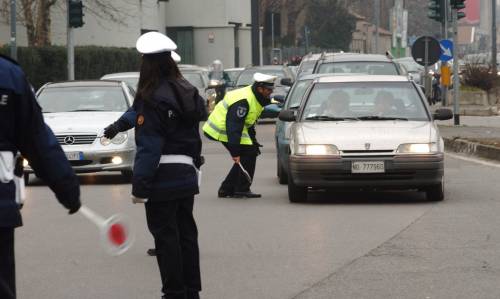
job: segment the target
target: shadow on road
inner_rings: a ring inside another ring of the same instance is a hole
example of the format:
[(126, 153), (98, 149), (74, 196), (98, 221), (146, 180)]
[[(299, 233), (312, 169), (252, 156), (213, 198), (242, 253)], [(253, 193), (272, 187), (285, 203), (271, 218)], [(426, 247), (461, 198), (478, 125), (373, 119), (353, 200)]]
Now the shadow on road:
[(429, 203), (426, 199), (425, 193), (413, 191), (346, 191), (340, 192), (338, 191), (322, 190), (308, 192), (308, 200), (302, 204), (313, 204), (317, 205), (326, 204), (403, 204)]
[[(101, 174), (93, 173), (87, 174), (78, 174), (78, 178), (81, 185), (109, 185), (126, 184), (130, 184), (130, 179), (123, 176), (119, 173), (105, 173)], [(29, 185), (27, 186), (40, 186), (47, 185), (42, 180), (31, 175)]]

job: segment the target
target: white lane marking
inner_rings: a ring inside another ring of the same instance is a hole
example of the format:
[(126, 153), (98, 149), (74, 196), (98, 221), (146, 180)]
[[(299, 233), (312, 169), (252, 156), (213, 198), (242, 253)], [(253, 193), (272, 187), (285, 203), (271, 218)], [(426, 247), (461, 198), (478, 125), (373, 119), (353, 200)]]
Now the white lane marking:
[(481, 164), (487, 166), (493, 167), (500, 168), (500, 163), (490, 162), (489, 161), (477, 158), (473, 158), (464, 156), (458, 154), (454, 154), (447, 152), (444, 154), (453, 158), (462, 160), (474, 163)]

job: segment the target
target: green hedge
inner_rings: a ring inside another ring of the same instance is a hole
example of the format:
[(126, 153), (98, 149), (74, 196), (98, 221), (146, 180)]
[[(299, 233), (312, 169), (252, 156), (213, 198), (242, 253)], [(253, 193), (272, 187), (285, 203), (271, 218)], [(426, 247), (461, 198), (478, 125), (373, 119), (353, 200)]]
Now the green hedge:
[[(81, 47), (75, 47), (75, 79), (79, 80), (92, 79), (98, 79), (105, 74), (119, 72), (138, 71), (140, 63), (140, 56), (136, 50), (132, 48), (103, 47), (91, 46), (83, 46)], [(18, 61), (27, 75), (30, 81), (36, 89), (48, 82), (54, 82), (67, 80), (67, 53), (65, 47), (57, 46), (52, 46), (48, 47), (18, 47)], [(2, 47), (0, 53), (5, 55), (9, 55), (9, 47)]]

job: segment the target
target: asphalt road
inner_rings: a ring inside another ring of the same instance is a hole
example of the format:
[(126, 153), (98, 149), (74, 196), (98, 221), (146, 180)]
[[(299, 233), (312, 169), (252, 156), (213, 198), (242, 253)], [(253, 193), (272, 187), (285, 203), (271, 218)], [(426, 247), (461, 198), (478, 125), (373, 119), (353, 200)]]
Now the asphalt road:
[[(398, 262), (407, 255), (391, 245), (404, 236), (403, 244), (412, 248), (412, 241), (445, 248), (447, 243), (458, 242), (446, 234), (474, 233), (462, 220), (468, 215), (464, 211), (454, 214), (456, 208), (471, 208), (476, 218), (466, 220), (480, 228), (481, 215), (468, 200), (475, 196), (483, 203), (500, 207), (493, 192), (481, 193), (486, 185), (483, 173), (490, 177), (500, 174), (498, 169), (447, 158), (447, 200), (441, 203), (426, 203), (423, 194), (408, 192), (360, 193), (314, 193), (310, 202), (301, 204), (288, 203), (286, 186), (279, 185), (276, 178), (276, 163), (273, 138), (274, 124), (264, 124), (257, 128), (259, 138), (265, 146), (258, 162), (253, 191), (265, 195), (259, 199), (220, 199), (216, 197), (217, 188), (233, 162), (220, 144), (208, 141), (203, 144), (207, 163), (204, 167), (202, 191), (195, 202), (195, 215), (199, 226), (203, 289), (202, 298), (223, 299), (270, 298), (427, 298), (421, 294), (391, 291), (400, 289), (393, 284), (391, 279), (406, 279), (396, 276), (401, 271), (421, 270), (420, 260), (414, 259), (400, 267)], [(100, 248), (98, 230), (80, 215), (68, 216), (47, 187), (37, 181), (28, 188), (28, 201), (23, 210), (25, 226), (16, 231), (18, 294), (20, 299), (39, 298), (64, 299), (79, 298), (160, 298), (159, 274), (155, 259), (147, 256), (145, 252), (154, 243), (146, 227), (143, 206), (132, 204), (129, 198), (131, 186), (118, 175), (117, 174), (81, 175), (82, 202), (106, 217), (118, 212), (128, 215), (136, 230), (136, 243), (130, 251), (120, 257), (110, 257)], [(435, 233), (432, 215), (446, 215), (439, 229), (448, 224), (446, 231)], [(430, 279), (434, 278), (432, 259), (425, 259), (427, 271), (418, 272)], [(486, 232), (476, 238), (499, 242), (499, 233), (491, 230), (488, 240)], [(357, 273), (358, 267), (367, 267), (352, 282), (343, 279)], [(473, 272), (470, 277), (451, 273), (451, 278), (474, 278)], [(382, 264), (367, 264), (373, 257), (378, 257)], [(385, 275), (377, 276), (372, 273), (382, 266)], [(491, 211), (487, 219), (499, 224)], [(452, 288), (457, 281), (448, 281), (446, 285)], [(459, 225), (456, 232), (448, 220)], [(410, 276), (405, 282), (408, 286), (413, 287)], [(417, 281), (424, 287), (427, 280), (422, 279)], [(457, 168), (464, 163), (468, 165), (462, 170)], [(453, 253), (460, 257), (459, 248)], [(459, 298), (439, 296), (430, 298)], [(440, 268), (444, 275), (448, 268)], [(447, 294), (443, 289), (436, 294)], [(499, 186), (494, 186), (497, 195)]]

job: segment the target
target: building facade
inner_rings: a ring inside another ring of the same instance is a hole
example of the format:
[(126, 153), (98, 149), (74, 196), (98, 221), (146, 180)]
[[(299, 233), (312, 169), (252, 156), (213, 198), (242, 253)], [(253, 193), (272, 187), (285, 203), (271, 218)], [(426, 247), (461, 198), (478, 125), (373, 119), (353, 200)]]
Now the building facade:
[[(150, 31), (156, 31), (166, 33), (178, 44), (183, 63), (196, 64), (204, 66), (209, 65), (214, 59), (220, 59), (226, 67), (243, 66), (251, 63), (251, 22), (250, 1), (244, 0), (172, 0), (168, 1), (146, 0), (131, 1), (123, 0), (115, 0), (106, 8), (99, 7), (89, 1), (84, 1), (84, 27), (74, 29), (74, 38), (76, 46), (90, 45), (124, 47), (135, 47), (136, 40), (143, 33)], [(53, 45), (66, 45), (67, 37), (66, 23), (67, 19), (65, 6), (54, 6), (51, 11), (51, 41)], [(0, 40), (2, 44), (7, 44), (10, 40), (10, 27), (6, 12), (0, 16)], [(26, 27), (19, 21), (17, 27), (17, 46), (28, 46)]]

